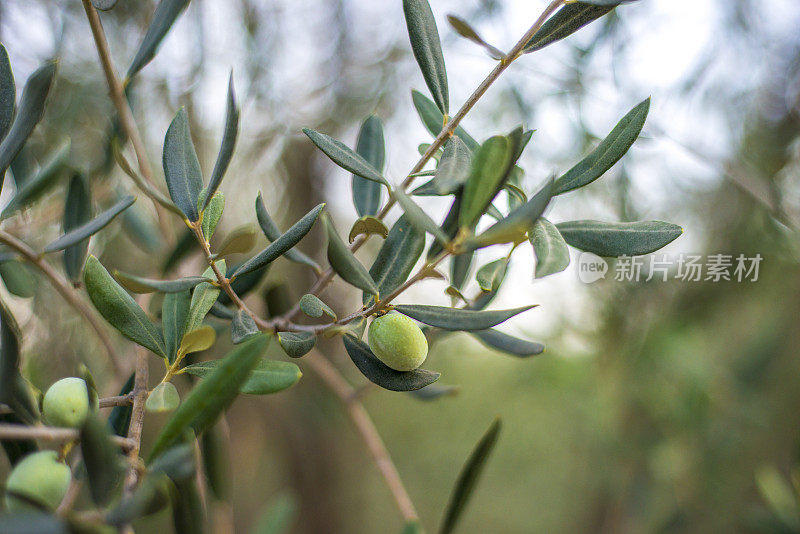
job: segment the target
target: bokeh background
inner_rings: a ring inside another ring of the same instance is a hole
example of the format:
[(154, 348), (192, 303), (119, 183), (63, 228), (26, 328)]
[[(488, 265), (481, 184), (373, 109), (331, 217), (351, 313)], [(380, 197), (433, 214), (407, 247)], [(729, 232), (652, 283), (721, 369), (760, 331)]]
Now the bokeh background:
[[(457, 473), (475, 443), (497, 415), (505, 421), (501, 438), (460, 527), (461, 532), (517, 534), (539, 532), (793, 532), (800, 524), (790, 505), (777, 515), (763, 496), (787, 488), (800, 451), (800, 327), (800, 271), (796, 229), (800, 216), (800, 5), (794, 0), (644, 0), (624, 7), (572, 37), (515, 63), (464, 122), (479, 140), (523, 124), (537, 130), (521, 162), (528, 191), (577, 162), (634, 104), (651, 95), (654, 104), (642, 137), (625, 159), (597, 183), (556, 201), (550, 219), (593, 218), (609, 220), (659, 219), (682, 224), (686, 233), (663, 252), (763, 256), (757, 282), (616, 282), (610, 277), (590, 285), (579, 283), (574, 264), (565, 273), (533, 281), (533, 255), (527, 243), (514, 254), (508, 282), (493, 306), (541, 305), (503, 326), (506, 331), (547, 343), (545, 355), (522, 361), (490, 351), (466, 335), (445, 336), (433, 345), (428, 366), (443, 372), (441, 383), (457, 385), (459, 393), (428, 402), (406, 395), (374, 390), (364, 399), (429, 530), (439, 523)], [(324, 200), (343, 234), (356, 217), (349, 195), (349, 176), (322, 156), (299, 130), (311, 126), (353, 144), (361, 119), (374, 112), (386, 122), (388, 177), (398, 183), (417, 158), (417, 144), (430, 141), (411, 104), (410, 89), (425, 89), (408, 45), (400, 0), (194, 0), (131, 90), (133, 108), (154, 162), (160, 161), (163, 135), (176, 108), (186, 106), (203, 169), (211, 170), (222, 130), (228, 72), (232, 69), (243, 113), (237, 151), (223, 187), (228, 205), (218, 236), (255, 221), (251, 202), (260, 189), (273, 216), (285, 227), (316, 204)], [(276, 504), (295, 511), (292, 533), (378, 533), (399, 531), (401, 523), (389, 494), (338, 403), (309, 372), (292, 390), (264, 398), (241, 398), (215, 432), (224, 449), (231, 505), (210, 504), (218, 531), (249, 532), (265, 509)], [(76, 0), (3, 0), (0, 4), (0, 39), (8, 48), (18, 85), (46, 58), (60, 57), (58, 80), (45, 117), (25, 155), (32, 167), (64, 139), (72, 139), (71, 163), (91, 176), (98, 205), (131, 185), (106, 153), (112, 110), (81, 4)], [(33, 300), (8, 296), (24, 328), (25, 372), (41, 389), (85, 361), (109, 396), (117, 386), (93, 336), (44, 280), (35, 279)], [(468, 20), (494, 45), (508, 50), (547, 4), (542, 0), (431, 0), (442, 37), (454, 108), (461, 104), (493, 65), (480, 48), (458, 37), (445, 22), (447, 12)], [(171, 248), (159, 233), (150, 204), (140, 201), (124, 219), (93, 239), (91, 249), (107, 265), (143, 274), (162, 264)], [(153, 1), (123, 1), (102, 18), (119, 71), (129, 64), (152, 14)], [(41, 245), (60, 231), (62, 189), (12, 224), (30, 243)], [(312, 281), (308, 272), (278, 261), (251, 300), (258, 309), (288, 286), (290, 299), (298, 299)], [(448, 304), (442, 282), (428, 280), (404, 296), (403, 301)], [(360, 296), (336, 283), (324, 297), (340, 313), (356, 307)], [(321, 346), (355, 383), (363, 382), (334, 342)], [(317, 228), (299, 248), (321, 258), (323, 236)], [(482, 251), (478, 265), (502, 256), (502, 246)], [(428, 212), (443, 217), (445, 203), (424, 199)], [(164, 421), (148, 417), (145, 444)], [(182, 270), (195, 274), (202, 261), (191, 254)], [(378, 248), (375, 240), (359, 254), (366, 261)], [(146, 524), (154, 530), (170, 520), (159, 515)], [(2, 204), (14, 193), (9, 184), (0, 198)]]

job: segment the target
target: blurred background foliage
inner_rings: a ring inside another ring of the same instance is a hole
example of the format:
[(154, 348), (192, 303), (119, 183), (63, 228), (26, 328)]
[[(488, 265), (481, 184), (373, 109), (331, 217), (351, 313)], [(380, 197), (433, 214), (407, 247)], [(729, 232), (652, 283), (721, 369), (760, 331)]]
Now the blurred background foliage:
[[(459, 467), (495, 415), (504, 417), (504, 432), (461, 526), (461, 532), (790, 532), (799, 525), (772, 512), (758, 488), (756, 473), (773, 468), (787, 484), (800, 452), (799, 268), (796, 230), (800, 203), (800, 8), (794, 0), (645, 0), (619, 11), (544, 54), (523, 58), (465, 121), (479, 140), (522, 123), (538, 130), (523, 160), (528, 191), (556, 170), (564, 170), (636, 102), (652, 93), (654, 108), (642, 138), (628, 157), (601, 181), (554, 208), (555, 214), (611, 219), (660, 218), (680, 223), (687, 232), (666, 251), (764, 256), (757, 283), (661, 282), (579, 284), (573, 270), (531, 284), (532, 258), (515, 262), (497, 306), (528, 300), (542, 305), (508, 327), (547, 342), (548, 352), (530, 362), (499, 356), (461, 334), (436, 341), (430, 356), (444, 383), (460, 386), (457, 394), (426, 403), (407, 395), (374, 391), (365, 400), (427, 525), (437, 524)], [(409, 89), (424, 87), (408, 48), (399, 2), (359, 0), (195, 0), (129, 93), (153, 161), (158, 161), (163, 135), (175, 108), (186, 106), (203, 169), (210, 171), (222, 129), (227, 74), (232, 67), (242, 108), (242, 134), (224, 187), (228, 207), (219, 236), (254, 220), (251, 200), (260, 188), (270, 211), (284, 226), (324, 200), (343, 232), (354, 217), (344, 172), (333, 168), (300, 133), (300, 127), (318, 128), (352, 144), (359, 121), (374, 111), (387, 123), (389, 175), (397, 181), (414, 161), (418, 143), (429, 140), (413, 111)], [(240, 399), (214, 434), (226, 450), (232, 509), (216, 505), (212, 519), (219, 531), (248, 531), (269, 506), (294, 515), (292, 532), (395, 532), (401, 525), (388, 494), (336, 401), (308, 374), (297, 387), (274, 397)], [(19, 184), (59, 142), (72, 139), (71, 162), (91, 177), (98, 206), (133, 188), (108, 156), (107, 143), (113, 113), (80, 3), (72, 0), (4, 0), (0, 5), (0, 38), (7, 45), (19, 85), (44, 58), (60, 56), (59, 77), (43, 123), (12, 172)], [(25, 332), (25, 373), (42, 389), (86, 361), (107, 396), (118, 389), (92, 333), (33, 272), (23, 288), (39, 297), (32, 301), (10, 297)], [(431, 0), (443, 38), (454, 103), (462, 102), (492, 65), (479, 48), (458, 38), (446, 25), (444, 14), (453, 12), (473, 23), (495, 46), (508, 47), (532, 22), (544, 1)], [(152, 206), (142, 197), (132, 211), (92, 241), (92, 250), (107, 265), (139, 273), (164, 262), (179, 233), (160, 238)], [(102, 19), (119, 69), (130, 61), (153, 10), (153, 1), (123, 1)], [(40, 246), (59, 233), (61, 209), (58, 193), (13, 222), (29, 242)], [(265, 278), (259, 294), (271, 313), (279, 313), (284, 281), (296, 300), (310, 283), (310, 273), (280, 261)], [(336, 284), (326, 298), (338, 312), (354, 307), (359, 296)], [(406, 299), (447, 302), (436, 282), (426, 282)], [(299, 247), (320, 257), (318, 228)], [(151, 440), (161, 422), (156, 416), (144, 428)], [(443, 209), (436, 199), (423, 203), (432, 210)], [(185, 270), (201, 268), (199, 256)], [(169, 520), (156, 516), (153, 529)]]

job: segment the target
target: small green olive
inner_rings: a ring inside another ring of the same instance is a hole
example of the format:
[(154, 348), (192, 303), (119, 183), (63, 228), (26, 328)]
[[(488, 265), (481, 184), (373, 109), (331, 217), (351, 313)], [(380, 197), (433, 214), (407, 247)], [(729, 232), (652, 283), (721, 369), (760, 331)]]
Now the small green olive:
[(63, 427), (81, 427), (85, 421), (89, 410), (89, 394), (86, 382), (80, 378), (70, 377), (55, 382), (47, 391), (43, 400), (43, 415), (45, 420), (49, 425)]
[[(55, 510), (61, 502), (66, 494), (71, 481), (71, 473), (69, 467), (59, 461), (55, 451), (40, 451), (24, 457), (12, 470), (6, 482), (6, 490), (5, 501), (8, 512), (19, 513), (41, 511), (33, 503), (37, 503), (51, 510)], [(26, 498), (18, 498), (15, 494)]]
[(428, 347), (427, 341), (423, 332), (412, 319), (397, 312), (390, 312), (373, 320), (368, 330), (368, 344), (373, 353), (384, 363), (389, 367), (398, 371), (410, 371), (422, 365), (427, 357)]

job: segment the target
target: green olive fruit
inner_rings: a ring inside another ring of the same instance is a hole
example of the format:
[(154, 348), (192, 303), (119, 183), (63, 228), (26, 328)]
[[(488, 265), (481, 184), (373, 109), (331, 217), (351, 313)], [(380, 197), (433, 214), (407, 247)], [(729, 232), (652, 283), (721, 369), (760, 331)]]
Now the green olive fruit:
[(71, 479), (70, 467), (59, 461), (56, 451), (42, 451), (26, 455), (12, 470), (6, 482), (6, 490), (5, 501), (8, 511), (14, 513), (35, 512), (40, 510), (33, 502), (51, 510), (55, 510), (66, 495)]
[(373, 320), (368, 330), (368, 344), (373, 353), (387, 366), (398, 371), (410, 371), (417, 368), (423, 364), (427, 356), (428, 348), (426, 337), (422, 331), (412, 319), (397, 312), (390, 312)]
[(86, 419), (89, 409), (89, 394), (86, 382), (82, 378), (68, 377), (55, 382), (47, 391), (43, 400), (43, 415), (46, 422), (53, 426), (78, 428), (82, 426)]

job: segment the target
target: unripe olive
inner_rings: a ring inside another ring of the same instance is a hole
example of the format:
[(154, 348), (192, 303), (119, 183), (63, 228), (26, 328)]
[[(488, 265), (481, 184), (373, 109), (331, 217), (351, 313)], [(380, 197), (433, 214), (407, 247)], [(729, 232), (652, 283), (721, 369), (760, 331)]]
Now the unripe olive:
[(85, 421), (89, 410), (89, 394), (86, 382), (82, 378), (68, 377), (55, 382), (46, 392), (43, 401), (43, 415), (45, 420), (49, 425), (63, 427), (81, 427)]
[(425, 361), (428, 350), (428, 345), (424, 334), (414, 321), (408, 317), (397, 312), (390, 312), (373, 320), (368, 330), (368, 344), (373, 353), (387, 366), (398, 371), (408, 371), (418, 368)]
[[(41, 511), (33, 503), (37, 503), (52, 510), (56, 509), (66, 495), (71, 479), (71, 473), (68, 466), (59, 461), (55, 451), (42, 451), (26, 455), (12, 470), (6, 482), (6, 490), (5, 501), (8, 512), (19, 513)], [(28, 498), (33, 502), (17, 497), (15, 494)]]

